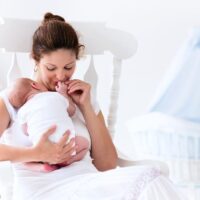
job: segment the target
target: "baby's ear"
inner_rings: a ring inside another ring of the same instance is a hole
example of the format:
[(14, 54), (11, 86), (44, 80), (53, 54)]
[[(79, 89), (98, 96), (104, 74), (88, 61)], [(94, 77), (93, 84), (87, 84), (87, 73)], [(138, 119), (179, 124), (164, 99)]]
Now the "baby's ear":
[(35, 90), (39, 90), (40, 89), (36, 83), (34, 82), (31, 83), (32, 88), (37, 89)]

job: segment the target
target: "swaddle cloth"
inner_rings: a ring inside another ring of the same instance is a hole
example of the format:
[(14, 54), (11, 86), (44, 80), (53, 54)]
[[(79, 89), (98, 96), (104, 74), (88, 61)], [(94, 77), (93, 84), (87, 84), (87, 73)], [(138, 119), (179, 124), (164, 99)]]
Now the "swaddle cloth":
[(52, 125), (56, 125), (56, 132), (49, 137), (50, 140), (54, 142), (58, 142), (64, 133), (68, 130), (70, 130), (70, 139), (75, 136), (75, 133), (73, 124), (71, 119), (68, 114), (67, 110), (69, 103), (67, 99), (58, 93), (56, 92), (43, 92), (36, 95), (25, 103), (19, 110), (18, 113), (18, 119), (21, 125), (22, 124), (27, 124), (27, 132), (31, 140), (34, 144), (37, 144), (41, 137), (41, 133), (42, 134), (49, 129)]

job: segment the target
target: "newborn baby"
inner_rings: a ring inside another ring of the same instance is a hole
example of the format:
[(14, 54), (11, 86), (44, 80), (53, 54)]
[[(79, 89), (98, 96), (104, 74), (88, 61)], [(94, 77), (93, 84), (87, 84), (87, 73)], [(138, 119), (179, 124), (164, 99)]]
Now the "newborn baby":
[[(71, 138), (74, 138), (76, 147), (77, 145), (76, 152), (72, 153), (73, 158), (71, 162), (77, 161), (82, 159), (87, 152), (89, 148), (89, 143), (87, 139), (81, 136), (75, 136), (75, 130), (71, 118), (74, 114), (76, 110), (75, 105), (72, 100), (67, 94), (67, 85), (64, 83), (58, 82), (56, 89), (57, 92), (48, 91), (43, 85), (36, 82), (30, 79), (26, 78), (18, 78), (9, 88), (8, 93), (8, 97), (10, 102), (18, 111), (17, 117), (19, 122), (22, 126), (23, 131), (30, 139), (34, 145), (38, 143), (41, 137), (41, 134), (45, 132), (47, 129), (53, 125), (56, 125), (56, 132), (48, 138), (53, 142), (58, 142), (64, 133), (68, 130), (70, 131), (70, 136), (68, 142), (69, 142)], [(51, 171), (61, 167), (69, 165), (71, 163), (60, 163), (55, 165), (51, 165), (47, 163), (34, 163), (33, 162), (24, 164), (30, 169), (40, 171)]]

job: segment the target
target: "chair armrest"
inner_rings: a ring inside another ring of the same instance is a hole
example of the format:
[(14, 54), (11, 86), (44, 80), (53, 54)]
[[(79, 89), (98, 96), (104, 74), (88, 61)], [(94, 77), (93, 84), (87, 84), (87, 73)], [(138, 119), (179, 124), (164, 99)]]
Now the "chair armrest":
[(148, 165), (154, 167), (159, 170), (162, 174), (168, 177), (169, 177), (169, 169), (168, 165), (164, 162), (159, 160), (152, 160), (148, 159), (142, 160), (134, 160), (129, 158), (119, 151), (118, 152), (118, 162), (117, 162), (119, 167), (133, 166), (140, 165), (146, 166)]

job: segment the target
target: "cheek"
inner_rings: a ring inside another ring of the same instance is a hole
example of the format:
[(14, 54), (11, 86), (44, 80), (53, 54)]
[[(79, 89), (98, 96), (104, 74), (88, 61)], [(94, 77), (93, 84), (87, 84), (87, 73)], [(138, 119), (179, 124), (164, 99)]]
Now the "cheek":
[(70, 71), (70, 75), (69, 78), (71, 78), (74, 73), (76, 68), (75, 68)]
[(74, 74), (74, 70), (69, 70), (71, 71), (64, 71), (64, 75), (67, 80), (69, 80), (72, 76)]
[(48, 84), (46, 85), (52, 84), (53, 80), (53, 75), (47, 72), (46, 72), (44, 73), (43, 73), (41, 77), (42, 77), (42, 81), (46, 84), (44, 85)]
[(74, 70), (70, 72), (69, 77), (70, 79), (74, 73)]
[(41, 77), (43, 82), (47, 82), (49, 78), (46, 74), (42, 74), (42, 76)]

